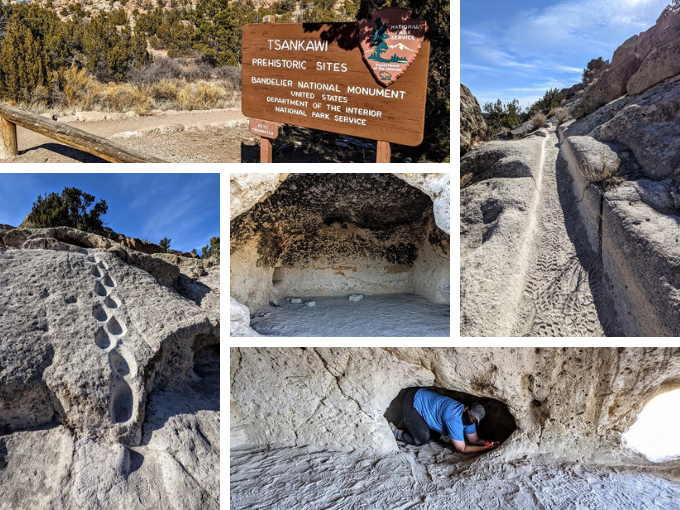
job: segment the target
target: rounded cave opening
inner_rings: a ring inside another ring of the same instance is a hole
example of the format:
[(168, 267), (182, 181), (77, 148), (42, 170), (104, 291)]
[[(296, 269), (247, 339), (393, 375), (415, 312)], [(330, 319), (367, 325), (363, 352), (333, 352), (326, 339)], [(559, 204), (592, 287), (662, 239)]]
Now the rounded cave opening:
[(450, 236), (436, 225), (432, 198), (393, 174), (306, 173), (289, 175), (274, 192), (231, 221), (230, 250), (230, 295), (250, 309), (250, 327), (260, 334), (271, 336), (448, 336), (450, 331)]
[(680, 459), (680, 439), (677, 434), (678, 424), (680, 420), (680, 388), (669, 391), (665, 391), (653, 397), (643, 408), (632, 425), (623, 435), (624, 445), (632, 450), (641, 454), (650, 461), (657, 463)]
[[(507, 405), (503, 402), (489, 397), (482, 397), (458, 391), (433, 386), (424, 388), (450, 398), (468, 408), (475, 402), (481, 404), (486, 414), (475, 428), (478, 438), (491, 442), (498, 442), (500, 446), (510, 437), (517, 428), (514, 417), (510, 412)], [(383, 415), (388, 422), (395, 425), (397, 429), (408, 430), (404, 418), (404, 413), (413, 413), (413, 400), (414, 390), (422, 388), (403, 388), (392, 401)], [(440, 441), (455, 451), (453, 445), (442, 439), (440, 433), (435, 430), (431, 430), (430, 441)], [(413, 423), (412, 419), (407, 418), (407, 422)], [(411, 400), (409, 400), (409, 389), (411, 393)]]

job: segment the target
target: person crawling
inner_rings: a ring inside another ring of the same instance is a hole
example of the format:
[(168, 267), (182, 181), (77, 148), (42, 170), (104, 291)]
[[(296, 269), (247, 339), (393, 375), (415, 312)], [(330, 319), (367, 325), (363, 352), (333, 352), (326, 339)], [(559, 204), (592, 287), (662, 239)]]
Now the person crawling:
[(477, 402), (472, 403), (469, 407), (427, 388), (412, 387), (404, 391), (401, 396), (400, 405), (404, 429), (400, 429), (390, 422), (390, 426), (396, 439), (405, 443), (419, 446), (434, 440), (440, 440), (451, 443), (458, 452), (468, 454), (489, 450), (497, 446), (499, 442), (489, 442), (478, 437), (476, 427), (485, 415), (485, 408)]

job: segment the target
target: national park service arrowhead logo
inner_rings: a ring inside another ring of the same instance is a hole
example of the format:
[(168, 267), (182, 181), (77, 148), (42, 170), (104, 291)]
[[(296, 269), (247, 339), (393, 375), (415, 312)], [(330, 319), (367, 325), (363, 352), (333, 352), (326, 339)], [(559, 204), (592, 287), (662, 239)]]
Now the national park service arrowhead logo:
[(388, 8), (374, 12), (370, 20), (362, 20), (358, 21), (360, 45), (363, 57), (375, 78), (382, 85), (387, 87), (396, 81), (408, 68), (415, 59), (422, 44), (427, 26), (425, 20), (410, 19), (411, 10), (400, 8)]

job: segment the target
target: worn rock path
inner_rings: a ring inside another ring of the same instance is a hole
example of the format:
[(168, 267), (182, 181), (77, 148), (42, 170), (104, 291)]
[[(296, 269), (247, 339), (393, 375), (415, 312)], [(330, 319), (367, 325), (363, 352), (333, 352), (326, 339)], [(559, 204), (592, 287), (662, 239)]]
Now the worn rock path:
[(588, 246), (576, 207), (565, 162), (560, 153), (560, 143), (554, 129), (551, 129), (544, 145), (540, 168), (535, 180), (538, 191), (538, 203), (531, 217), (523, 252), (526, 256), (525, 282), (519, 309), (513, 331), (513, 336), (602, 336), (604, 332), (595, 303), (599, 288), (600, 261)]
[(382, 456), (370, 456), (357, 451), (349, 453), (334, 452), (311, 447), (231, 449), (230, 458), (230, 508), (237, 510), (256, 509), (281, 510), (303, 508), (307, 510), (352, 509), (388, 510), (463, 508), (546, 510), (586, 508), (593, 510), (669, 510), (677, 507), (680, 490), (677, 478), (665, 473), (646, 472), (639, 468), (612, 467), (532, 459), (510, 460), (481, 456), (475, 461), (438, 443), (431, 443), (423, 447), (401, 447), (399, 452)]

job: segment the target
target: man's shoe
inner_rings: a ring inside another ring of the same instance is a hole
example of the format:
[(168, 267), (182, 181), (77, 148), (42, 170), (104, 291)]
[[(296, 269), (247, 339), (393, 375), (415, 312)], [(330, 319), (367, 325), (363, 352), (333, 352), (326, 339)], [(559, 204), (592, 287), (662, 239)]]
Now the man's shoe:
[(392, 432), (394, 436), (397, 440), (401, 441), (401, 437), (403, 432), (403, 430), (397, 428), (393, 423), (389, 422), (389, 425)]

